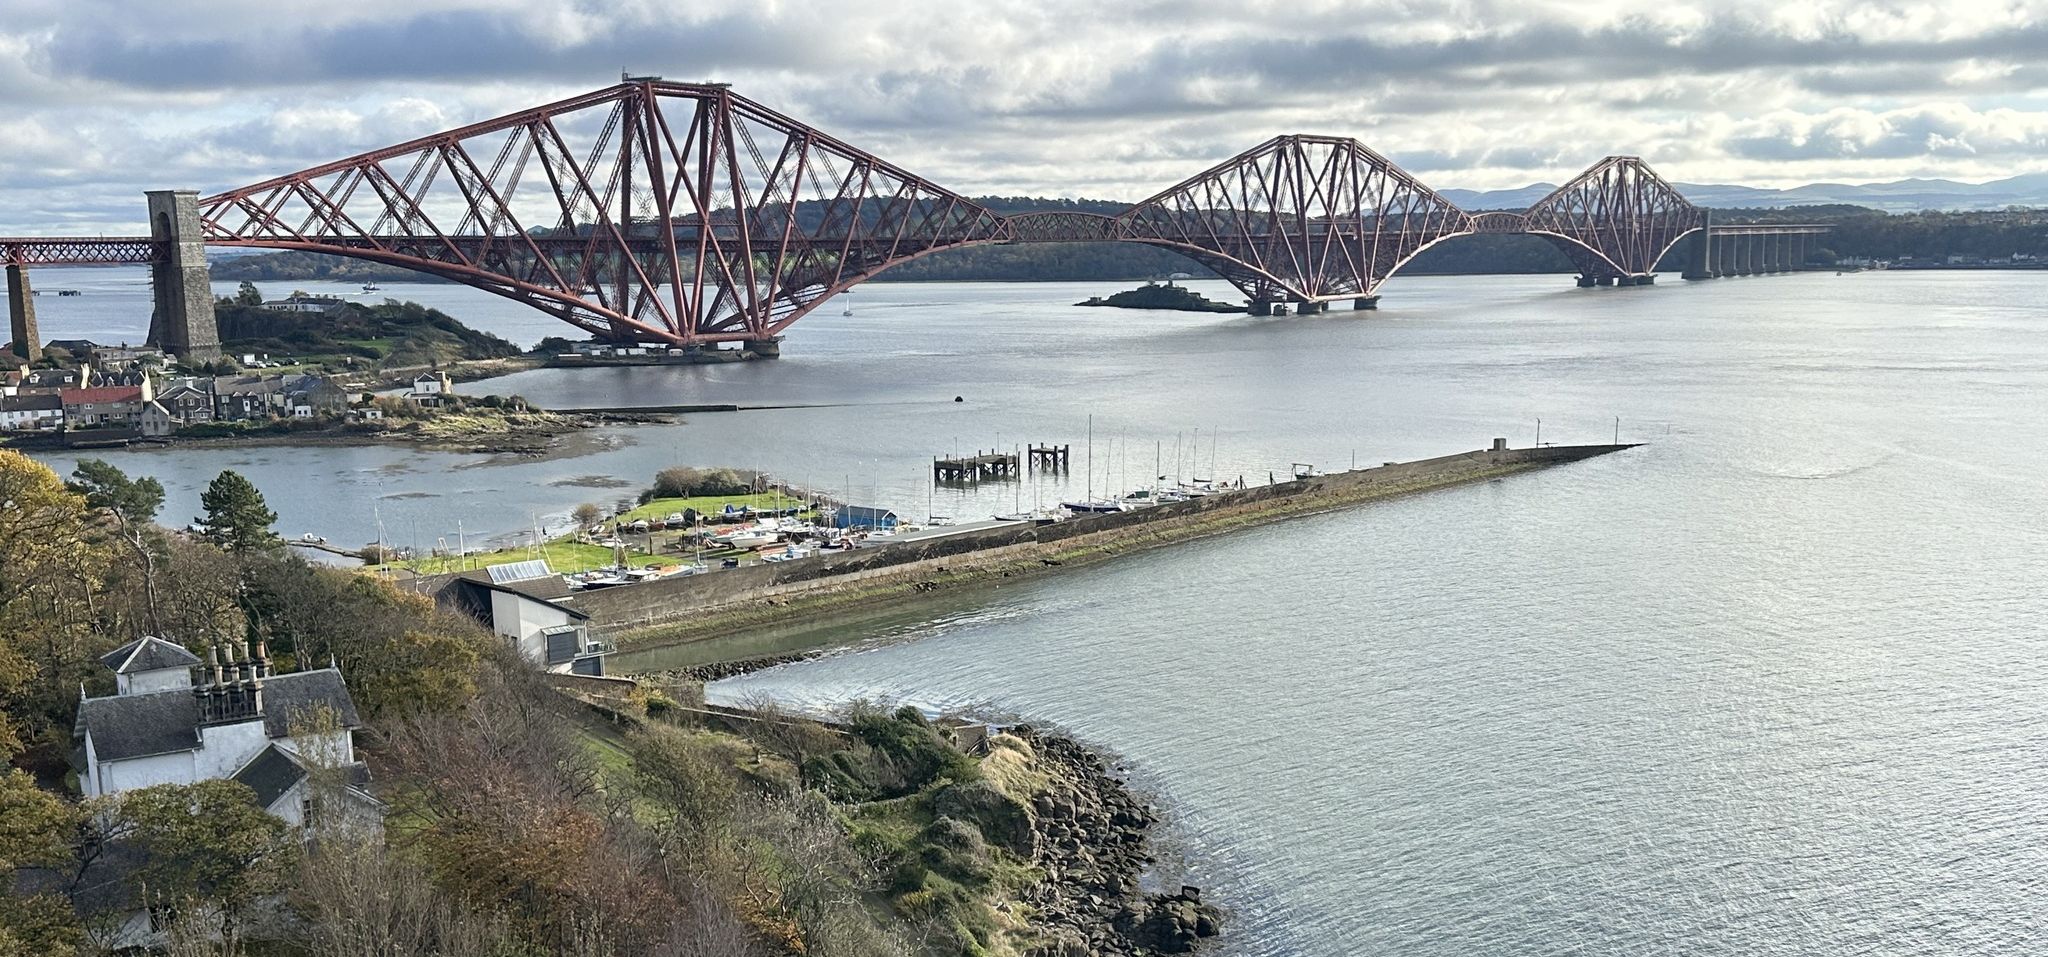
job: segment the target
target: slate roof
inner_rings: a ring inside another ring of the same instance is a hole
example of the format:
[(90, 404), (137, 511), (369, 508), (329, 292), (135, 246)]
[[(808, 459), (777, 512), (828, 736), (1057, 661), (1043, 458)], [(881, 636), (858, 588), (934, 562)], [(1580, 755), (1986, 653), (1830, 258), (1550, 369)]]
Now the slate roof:
[(267, 810), (284, 794), (307, 776), (306, 770), (295, 756), (273, 744), (267, 747), (233, 775), (232, 779), (248, 786), (254, 791), (257, 806)]
[(120, 647), (101, 658), (101, 664), (118, 674), (129, 674), (180, 667), (190, 667), (200, 664), (201, 659), (180, 645), (152, 636), (145, 636)]
[(56, 411), (62, 409), (62, 399), (58, 394), (39, 394), (19, 395), (0, 397), (0, 411)]
[[(91, 734), (96, 757), (102, 761), (120, 760), (198, 748), (200, 717), (198, 700), (192, 690), (176, 689), (161, 692), (85, 699), (80, 704), (75, 735)], [(360, 717), (338, 671), (330, 668), (272, 676), (264, 680), (264, 717), (266, 734), (272, 738), (286, 737), (292, 716), (323, 704), (336, 709), (345, 728), (361, 727)]]

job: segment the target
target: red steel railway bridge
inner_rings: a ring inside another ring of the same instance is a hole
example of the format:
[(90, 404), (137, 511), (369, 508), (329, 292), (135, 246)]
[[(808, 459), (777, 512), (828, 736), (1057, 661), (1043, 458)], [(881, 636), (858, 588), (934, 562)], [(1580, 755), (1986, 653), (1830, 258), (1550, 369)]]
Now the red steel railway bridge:
[(150, 340), (181, 357), (217, 352), (204, 246), (253, 247), (334, 254), (418, 270), (524, 302), (600, 339), (693, 348), (733, 342), (772, 356), (783, 331), (834, 295), (893, 266), (946, 249), (985, 244), (1093, 241), (1135, 242), (1173, 250), (1211, 269), (1243, 291), (1253, 314), (1325, 312), (1332, 302), (1372, 309), (1381, 284), (1420, 252), (1448, 239), (1480, 232), (1540, 236), (1567, 253), (1585, 286), (1649, 284), (1660, 259), (1684, 237), (1705, 231), (1687, 278), (1796, 270), (1818, 226), (1718, 226), (1636, 157), (1609, 156), (1524, 211), (1466, 212), (1354, 138), (1304, 135), (1277, 136), (1111, 216), (1058, 211), (1003, 215), (719, 85), (630, 78), (615, 86), (208, 196), (185, 190), (147, 193), (152, 235), (114, 238), (0, 238), (15, 342), (36, 342), (27, 270), (37, 265), (135, 263), (152, 265), (156, 300)]

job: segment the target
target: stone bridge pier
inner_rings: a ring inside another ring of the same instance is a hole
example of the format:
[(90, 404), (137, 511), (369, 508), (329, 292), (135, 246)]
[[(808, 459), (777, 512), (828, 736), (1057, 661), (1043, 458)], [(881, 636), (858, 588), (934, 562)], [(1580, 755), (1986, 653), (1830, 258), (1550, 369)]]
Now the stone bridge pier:
[(161, 251), (151, 265), (154, 307), (147, 341), (182, 360), (211, 360), (222, 355), (199, 214), (197, 190), (163, 190), (146, 192), (152, 237)]

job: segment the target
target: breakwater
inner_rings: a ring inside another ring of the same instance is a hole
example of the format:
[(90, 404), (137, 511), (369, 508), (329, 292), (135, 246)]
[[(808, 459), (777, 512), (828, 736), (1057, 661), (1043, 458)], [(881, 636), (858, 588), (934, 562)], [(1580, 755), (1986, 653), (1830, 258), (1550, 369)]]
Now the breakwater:
[(976, 581), (1010, 577), (1044, 567), (1079, 563), (1262, 522), (1576, 461), (1633, 447), (1627, 444), (1506, 448), (1495, 448), (1279, 482), (1179, 502), (1040, 525), (1023, 523), (928, 540), (905, 542), (579, 594), (564, 602), (591, 616), (591, 627), (628, 645), (642, 648), (721, 635)]

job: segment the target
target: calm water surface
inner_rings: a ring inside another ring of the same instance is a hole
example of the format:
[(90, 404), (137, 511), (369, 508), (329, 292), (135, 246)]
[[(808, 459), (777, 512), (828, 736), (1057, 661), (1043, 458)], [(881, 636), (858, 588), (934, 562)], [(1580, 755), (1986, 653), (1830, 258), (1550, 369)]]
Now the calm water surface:
[[(2048, 952), (2048, 485), (2048, 320), (2040, 308), (2048, 277), (1888, 273), (1576, 291), (1559, 277), (1396, 279), (1379, 314), (1261, 320), (1065, 308), (1105, 287), (977, 284), (862, 287), (853, 310), (800, 322), (781, 362), (732, 367), (528, 373), (513, 388), (547, 405), (696, 402), (818, 403), (627, 431), (618, 448), (539, 464), (372, 449), (129, 452), (120, 465), (165, 476), (180, 510), (218, 467), (242, 468), (266, 488), (287, 529), (367, 539), (372, 505), (392, 529), (513, 531), (609, 493), (559, 484), (608, 475), (637, 483), (670, 461), (761, 466), (922, 515), (929, 455), (961, 446), (1080, 440), (1092, 412), (1098, 459), (1137, 485), (1178, 433), (1218, 434), (1218, 472), (1259, 479), (1298, 460), (1327, 468), (1474, 448), (1493, 435), (1574, 441), (1646, 439), (1646, 448), (1554, 470), (1269, 526), (953, 599), (924, 614), (850, 629), (862, 651), (752, 675), (717, 690), (823, 704), (863, 696), (1032, 716), (1117, 751), (1168, 808), (1194, 879), (1237, 912), (1223, 953), (1247, 955), (2030, 954)], [(528, 341), (552, 330), (474, 293), (430, 286), (458, 316)], [(106, 335), (87, 308), (107, 296), (44, 301), (46, 335)], [(936, 510), (970, 516), (1014, 500), (1008, 489), (937, 499)]]

